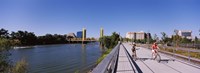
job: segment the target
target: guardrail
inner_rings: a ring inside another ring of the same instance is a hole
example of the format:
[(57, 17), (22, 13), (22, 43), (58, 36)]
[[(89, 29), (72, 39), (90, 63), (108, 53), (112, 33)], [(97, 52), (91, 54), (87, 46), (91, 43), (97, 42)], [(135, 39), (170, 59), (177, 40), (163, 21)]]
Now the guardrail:
[(93, 69), (92, 73), (115, 73), (116, 72), (117, 62), (119, 53), (120, 43), (121, 45), (120, 41), (117, 45), (117, 47), (116, 45), (114, 49), (113, 47), (113, 49), (100, 63)]

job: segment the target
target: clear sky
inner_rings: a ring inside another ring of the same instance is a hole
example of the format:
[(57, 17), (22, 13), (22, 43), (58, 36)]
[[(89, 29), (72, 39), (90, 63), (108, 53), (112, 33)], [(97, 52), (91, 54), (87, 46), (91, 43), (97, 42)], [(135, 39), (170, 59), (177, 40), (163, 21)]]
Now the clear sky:
[(87, 37), (100, 37), (100, 28), (103, 27), (106, 35), (110, 35), (113, 31), (120, 32), (121, 36), (125, 36), (126, 32), (133, 31), (140, 31), (149, 32), (153, 34), (158, 34), (156, 35), (161, 36), (160, 32), (165, 32), (169, 35), (172, 35), (174, 29), (187, 30), (193, 30), (192, 36), (199, 36), (200, 22), (200, 0), (0, 0), (0, 28), (4, 28), (10, 31), (25, 30), (33, 32), (37, 35), (45, 35), (46, 33), (57, 34), (64, 34), (72, 32), (76, 33), (76, 32), (81, 30), (84, 26), (87, 30)]

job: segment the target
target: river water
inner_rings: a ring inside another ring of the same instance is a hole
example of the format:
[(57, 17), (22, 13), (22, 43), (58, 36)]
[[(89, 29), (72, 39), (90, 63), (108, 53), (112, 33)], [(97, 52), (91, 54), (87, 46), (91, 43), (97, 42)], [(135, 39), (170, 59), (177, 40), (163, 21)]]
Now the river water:
[(80, 44), (67, 44), (51, 45), (47, 45), (35, 46), (31, 48), (17, 49), (12, 50), (10, 51), (12, 55), (11, 54), (10, 58), (13, 62), (14, 63), (22, 58), (24, 58), (28, 63), (28, 73), (71, 73), (78, 72), (82, 73), (86, 72), (92, 68), (96, 63), (97, 59), (101, 56), (101, 50), (99, 46), (99, 43), (95, 42), (97, 43), (89, 43), (84, 45)]

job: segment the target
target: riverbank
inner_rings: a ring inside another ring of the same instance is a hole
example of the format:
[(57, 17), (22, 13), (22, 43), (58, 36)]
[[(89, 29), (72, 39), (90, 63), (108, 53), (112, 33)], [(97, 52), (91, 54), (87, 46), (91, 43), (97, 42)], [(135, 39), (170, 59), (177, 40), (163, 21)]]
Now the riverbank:
[(98, 58), (97, 63), (98, 64), (109, 54), (112, 50), (113, 49), (108, 49), (100, 56), (102, 57)]

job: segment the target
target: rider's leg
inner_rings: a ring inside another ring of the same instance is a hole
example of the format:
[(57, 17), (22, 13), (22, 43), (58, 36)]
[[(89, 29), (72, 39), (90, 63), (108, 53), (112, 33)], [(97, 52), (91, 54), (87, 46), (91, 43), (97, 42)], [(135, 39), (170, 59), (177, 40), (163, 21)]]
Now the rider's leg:
[(153, 59), (155, 55), (155, 51), (153, 49), (152, 51), (152, 59)]

